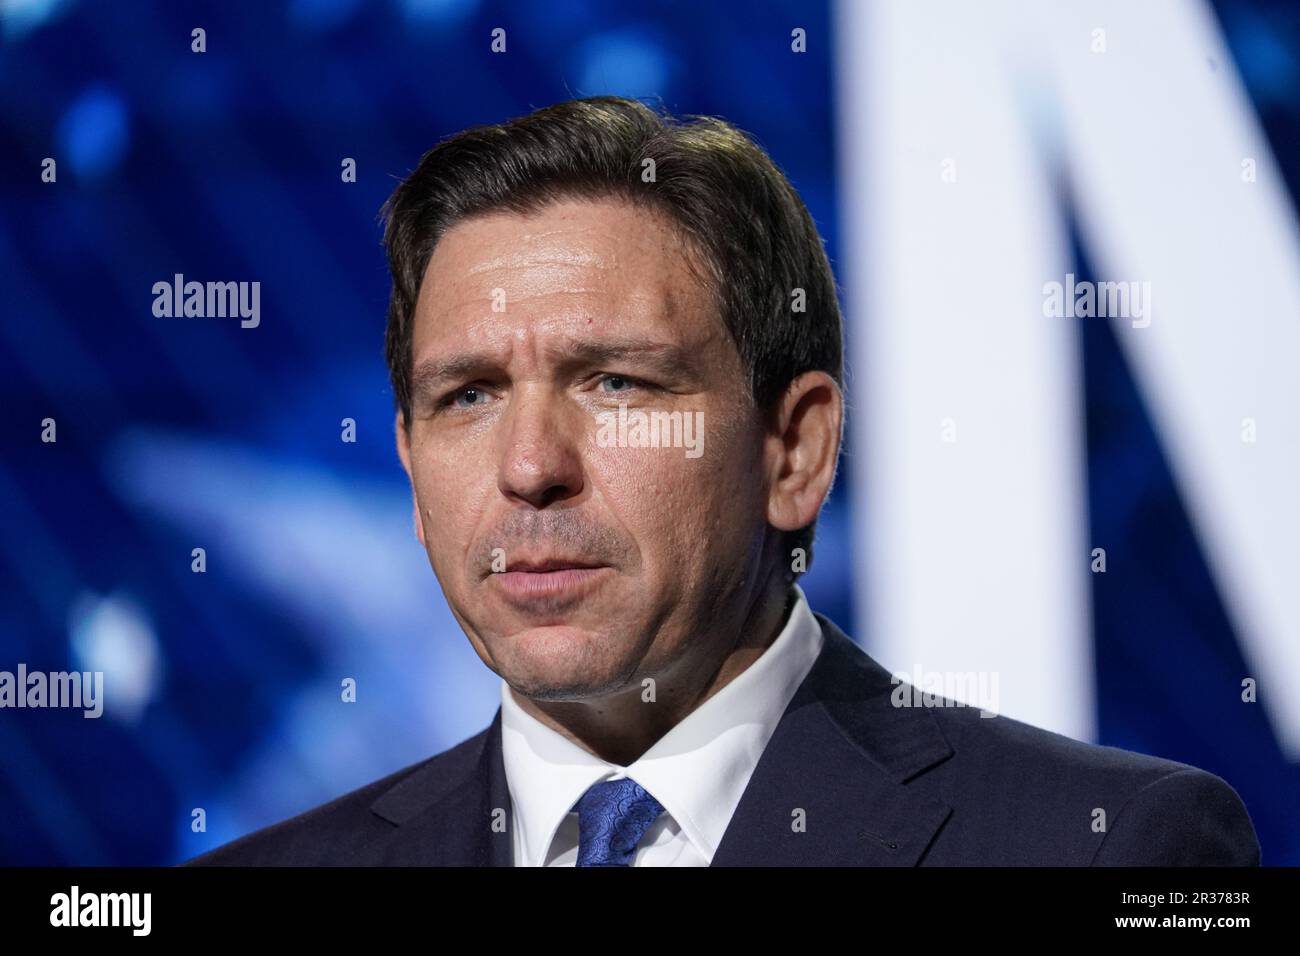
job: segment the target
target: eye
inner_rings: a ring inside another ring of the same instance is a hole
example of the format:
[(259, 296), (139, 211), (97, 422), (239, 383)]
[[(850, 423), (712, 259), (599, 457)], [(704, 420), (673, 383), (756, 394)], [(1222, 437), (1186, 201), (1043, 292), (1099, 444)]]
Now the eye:
[[(449, 407), (455, 409), (465, 409), (477, 405), (485, 404), (486, 394), (480, 386), (470, 385), (456, 390), (445, 397), (439, 404), (443, 407)], [(465, 399), (464, 404), (459, 400)]]
[(625, 392), (639, 388), (647, 387), (646, 384), (636, 379), (624, 375), (608, 374), (601, 378), (602, 383), (616, 383), (628, 386), (621, 388), (613, 388), (605, 391), (606, 394), (616, 394)]

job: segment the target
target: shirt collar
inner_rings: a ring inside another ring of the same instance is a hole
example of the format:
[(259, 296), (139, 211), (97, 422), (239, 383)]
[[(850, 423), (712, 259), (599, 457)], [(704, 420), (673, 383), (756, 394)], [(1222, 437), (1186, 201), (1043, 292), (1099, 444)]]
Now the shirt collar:
[(681, 721), (627, 768), (603, 761), (522, 710), (507, 683), (501, 682), (503, 760), (527, 866), (542, 866), (557, 829), (573, 805), (592, 784), (609, 777), (631, 776), (658, 800), (704, 857), (711, 860), (765, 747), (789, 703), (821, 651), (825, 639), (800, 586), (794, 584), (795, 600), (781, 632), (756, 661)]

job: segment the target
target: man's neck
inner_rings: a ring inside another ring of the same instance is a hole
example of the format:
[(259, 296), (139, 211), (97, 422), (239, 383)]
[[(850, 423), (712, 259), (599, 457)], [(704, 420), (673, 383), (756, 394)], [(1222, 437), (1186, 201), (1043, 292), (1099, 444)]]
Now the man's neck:
[(683, 719), (739, 676), (764, 654), (784, 628), (797, 598), (793, 585), (757, 601), (720, 656), (702, 666), (697, 657), (682, 658), (675, 671), (656, 678), (655, 706), (647, 706), (639, 679), (623, 691), (588, 701), (541, 701), (510, 691), (522, 710), (594, 755), (616, 766), (629, 766)]

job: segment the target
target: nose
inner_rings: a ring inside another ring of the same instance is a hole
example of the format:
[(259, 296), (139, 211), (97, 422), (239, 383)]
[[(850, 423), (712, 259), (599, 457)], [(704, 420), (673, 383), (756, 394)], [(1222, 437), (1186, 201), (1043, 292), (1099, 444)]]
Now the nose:
[(512, 397), (503, 424), (502, 449), (499, 462), (498, 489), (508, 498), (540, 509), (580, 494), (583, 488), (583, 466), (579, 449), (579, 424), (572, 409), (562, 408), (561, 403), (538, 389), (519, 388)]

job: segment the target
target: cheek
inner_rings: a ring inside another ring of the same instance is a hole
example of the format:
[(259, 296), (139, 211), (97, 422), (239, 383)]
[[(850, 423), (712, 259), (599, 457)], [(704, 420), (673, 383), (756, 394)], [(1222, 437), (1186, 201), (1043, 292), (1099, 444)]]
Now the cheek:
[(719, 548), (731, 547), (727, 543), (747, 539), (764, 512), (756, 477), (760, 471), (752, 448), (734, 446), (722, 440), (724, 436), (709, 435), (702, 456), (691, 458), (683, 448), (593, 448), (590, 452), (588, 472), (607, 510), (636, 540), (645, 564), (671, 573), (677, 569), (711, 564)]
[(484, 462), (474, 460), (475, 452), (471, 448), (459, 446), (454, 449), (425, 449), (421, 457), (414, 459), (412, 463), (416, 496), (421, 512), (427, 549), (440, 578), (445, 571), (458, 570), (450, 566), (452, 562), (464, 562), (466, 549), (472, 541), (477, 524), (495, 487), (493, 475)]

